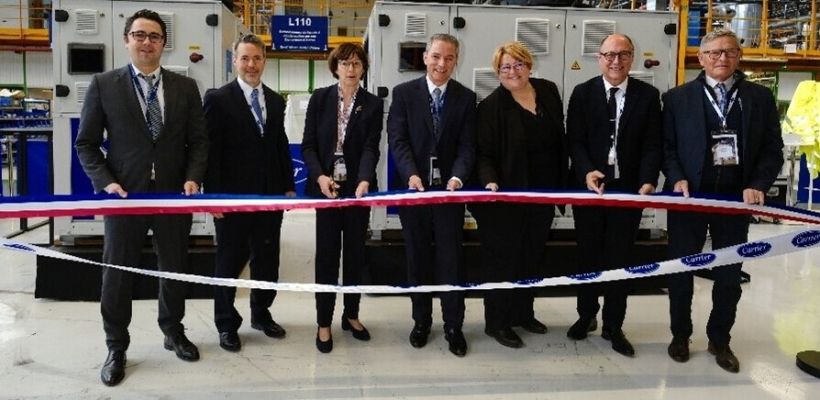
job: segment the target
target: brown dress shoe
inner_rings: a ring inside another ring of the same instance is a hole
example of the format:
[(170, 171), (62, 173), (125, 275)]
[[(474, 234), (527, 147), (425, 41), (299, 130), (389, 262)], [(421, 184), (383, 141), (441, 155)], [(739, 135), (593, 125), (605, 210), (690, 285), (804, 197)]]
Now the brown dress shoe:
[(716, 362), (720, 367), (729, 372), (735, 373), (739, 373), (739, 361), (730, 348), (729, 345), (717, 345), (710, 341), (708, 342), (708, 351), (710, 354), (715, 355)]
[(682, 337), (674, 337), (672, 341), (668, 347), (668, 353), (670, 357), (674, 360), (678, 362), (685, 362), (689, 360), (690, 353), (689, 348), (689, 339)]

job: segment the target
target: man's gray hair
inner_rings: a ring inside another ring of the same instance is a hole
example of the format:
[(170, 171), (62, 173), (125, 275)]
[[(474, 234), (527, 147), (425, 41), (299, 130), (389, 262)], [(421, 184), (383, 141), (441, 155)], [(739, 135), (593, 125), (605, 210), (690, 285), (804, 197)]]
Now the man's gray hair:
[(738, 48), (740, 48), (740, 41), (736, 33), (730, 30), (726, 29), (718, 29), (710, 32), (705, 35), (702, 39), (700, 43), (700, 49), (703, 50), (706, 44), (717, 39), (724, 37), (730, 38), (734, 40)]

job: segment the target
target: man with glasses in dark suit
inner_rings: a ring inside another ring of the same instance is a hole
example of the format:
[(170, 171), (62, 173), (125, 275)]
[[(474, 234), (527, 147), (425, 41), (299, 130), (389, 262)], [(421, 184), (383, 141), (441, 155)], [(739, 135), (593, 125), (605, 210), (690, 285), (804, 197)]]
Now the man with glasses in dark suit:
[[(663, 95), (664, 155), (663, 171), (666, 179), (666, 189), (681, 193), (686, 197), (693, 193), (740, 197), (748, 204), (764, 205), (765, 195), (783, 166), (782, 139), (778, 113), (772, 92), (763, 86), (747, 81), (745, 74), (737, 69), (742, 53), (737, 35), (727, 30), (715, 30), (704, 36), (701, 42), (698, 57), (703, 70), (695, 80), (670, 90)], [(711, 234), (713, 250), (747, 242), (750, 219), (749, 215), (724, 215), (677, 211), (668, 211), (669, 256), (675, 258), (702, 253), (707, 231)], [(708, 339), (708, 351), (715, 356), (717, 365), (730, 372), (738, 373), (739, 361), (729, 346), (731, 329), (735, 321), (737, 306), (741, 296), (741, 263), (711, 269), (714, 280), (712, 291), (713, 305), (706, 328)], [(690, 358), (689, 342), (693, 329), (691, 314), (693, 290), (693, 273), (686, 272), (669, 275), (670, 316), (673, 338), (668, 348), (668, 354), (674, 361), (685, 362)]]
[[(123, 38), (131, 61), (128, 66), (93, 76), (84, 100), (75, 147), (82, 167), (91, 180), (95, 191), (127, 197), (129, 193), (183, 193), (189, 196), (198, 192), (207, 166), (208, 140), (200, 95), (194, 80), (161, 68), (160, 60), (167, 35), (165, 23), (155, 11), (140, 10), (126, 20)], [(187, 249), (192, 219), (191, 214), (177, 215), (113, 215), (104, 217), (105, 237), (102, 262), (138, 268), (146, 234), (151, 229), (160, 271), (187, 272)], [(131, 320), (132, 274), (113, 268), (104, 268), (102, 280), (101, 309), (109, 354), (101, 369), (101, 381), (108, 386), (117, 385), (124, 377), (127, 349), (130, 343), (128, 328)], [(199, 360), (198, 348), (185, 337), (183, 321), (187, 283), (160, 278), (158, 323), (164, 335), (164, 348), (173, 351), (184, 361)], [(107, 137), (108, 153), (102, 153), (101, 146)]]

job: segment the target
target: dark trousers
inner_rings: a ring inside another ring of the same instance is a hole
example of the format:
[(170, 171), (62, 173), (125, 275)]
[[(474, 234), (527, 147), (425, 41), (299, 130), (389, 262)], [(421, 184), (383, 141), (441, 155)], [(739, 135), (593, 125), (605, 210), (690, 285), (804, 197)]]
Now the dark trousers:
[[(192, 215), (140, 215), (136, 216), (105, 216), (104, 221), (104, 235), (103, 262), (122, 266), (139, 267), (144, 242), (149, 229), (153, 231), (153, 244), (157, 257), (159, 271), (178, 272), (187, 272), (187, 247), (192, 221)], [(101, 311), (108, 350), (127, 350), (131, 341), (128, 330), (132, 315), (132, 304), (133, 274), (112, 268), (104, 268), (102, 278)], [(160, 279), (158, 299), (158, 323), (165, 336), (172, 336), (184, 330), (182, 322), (185, 312), (185, 301), (187, 293), (187, 283), (172, 280)]]
[[(633, 252), (642, 213), (641, 209), (586, 206), (572, 206), (579, 254), (577, 273), (592, 272), (626, 267), (634, 264)], [(630, 284), (628, 280), (577, 285), (577, 311), (581, 319), (594, 319), (600, 308), (598, 297), (603, 293), (604, 303), (602, 315), (604, 329), (621, 329), (624, 321)]]
[[(316, 283), (337, 285), (339, 280), (340, 254), (342, 257), (343, 285), (357, 285), (361, 283), (365, 265), (365, 243), (370, 207), (346, 207), (342, 208), (316, 209), (316, 230), (315, 275)], [(316, 293), (317, 324), (321, 327), (329, 327), (332, 321), (336, 297), (336, 293)], [(343, 318), (358, 319), (360, 294), (344, 294), (344, 305)]]
[[(464, 214), (464, 204), (444, 204), (443, 205), (399, 207), (399, 213), (405, 243), (409, 285), (442, 284), (464, 284), (461, 267)], [(445, 329), (461, 329), (464, 317), (464, 292), (443, 292), (439, 294)], [(412, 295), (412, 315), (416, 324), (427, 326), (432, 325), (432, 293), (417, 293)]]
[[(536, 205), (500, 203), (496, 204), (475, 204), (470, 209), (478, 224), (478, 233), (481, 244), (482, 270), (483, 281), (497, 282), (514, 281), (538, 277), (538, 268), (544, 258), (545, 246), (554, 215), (554, 205)], [(485, 320), (486, 330), (495, 330), (506, 329), (534, 319), (534, 289), (499, 289), (484, 292)]]
[[(707, 228), (711, 235), (713, 250), (744, 243), (748, 239), (749, 215), (724, 215), (669, 211), (668, 216), (669, 254), (671, 258), (677, 258), (702, 252), (706, 237)], [(730, 331), (735, 321), (737, 305), (741, 296), (740, 273), (742, 264), (733, 264), (712, 269), (714, 281), (712, 292), (713, 305), (706, 328), (708, 338), (717, 345), (728, 345), (731, 339)], [(669, 275), (669, 288), (671, 331), (674, 336), (689, 338), (693, 331), (691, 316), (691, 308), (693, 292), (693, 275), (690, 271)]]
[[(280, 233), (283, 215), (282, 211), (235, 213), (225, 213), (223, 218), (214, 220), (217, 244), (215, 277), (224, 278), (237, 278), (248, 261), (250, 261), (250, 276), (252, 280), (277, 282), (279, 277)], [(214, 316), (216, 326), (219, 332), (229, 332), (238, 330), (242, 322), (242, 318), (234, 306), (236, 289), (231, 287), (214, 286)], [(252, 289), (250, 296), (251, 322), (267, 322), (272, 320), (269, 309), (276, 296), (276, 291), (270, 290)]]

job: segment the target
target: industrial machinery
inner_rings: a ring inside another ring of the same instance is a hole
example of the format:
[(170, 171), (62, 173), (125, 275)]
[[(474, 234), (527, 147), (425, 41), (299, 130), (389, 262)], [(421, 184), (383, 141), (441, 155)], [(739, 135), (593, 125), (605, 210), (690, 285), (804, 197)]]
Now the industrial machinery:
[[(376, 2), (370, 17), (366, 39), (371, 65), (367, 78), (368, 90), (386, 99), (385, 112), (389, 110), (390, 92), (395, 85), (423, 75), (425, 71), (422, 57), (428, 37), (436, 33), (450, 33), (461, 41), (459, 62), (453, 78), (475, 91), (479, 101), (491, 93), (500, 84), (490, 64), (493, 52), (500, 43), (512, 40), (522, 41), (531, 51), (535, 59), (532, 75), (551, 80), (557, 84), (566, 108), (571, 92), (576, 85), (600, 74), (597, 59), (600, 42), (610, 33), (628, 34), (636, 44), (635, 58), (630, 76), (652, 84), (663, 92), (676, 85), (677, 51), (677, 14), (666, 12), (568, 8), (446, 4), (420, 4), (401, 2)], [(401, 229), (397, 212), (384, 208), (374, 208), (371, 224), (374, 239), (378, 239), (382, 231)], [(650, 209), (645, 211), (640, 228), (658, 232), (665, 228), (665, 212)], [(388, 188), (392, 170), (389, 166), (389, 157), (382, 157), (378, 169), (379, 187)], [(553, 229), (572, 229), (573, 221), (569, 211), (554, 218)], [(387, 154), (387, 132), (382, 137), (382, 154)]]
[[(93, 190), (77, 159), (73, 146), (77, 133), (84, 96), (93, 74), (121, 67), (130, 62), (123, 40), (123, 30), (126, 18), (141, 9), (150, 9), (158, 12), (167, 25), (168, 36), (162, 57), (163, 68), (194, 78), (202, 95), (208, 89), (220, 86), (232, 79), (231, 44), (239, 34), (247, 32), (237, 18), (218, 0), (115, 1), (111, 0), (54, 0), (52, 39), (55, 96), (52, 114), (54, 122), (53, 159), (54, 194), (90, 195)], [(55, 236), (64, 244), (70, 244), (74, 237), (82, 235), (103, 235), (102, 219), (90, 217), (55, 218)], [(212, 236), (213, 227), (206, 214), (195, 214), (192, 235)]]

